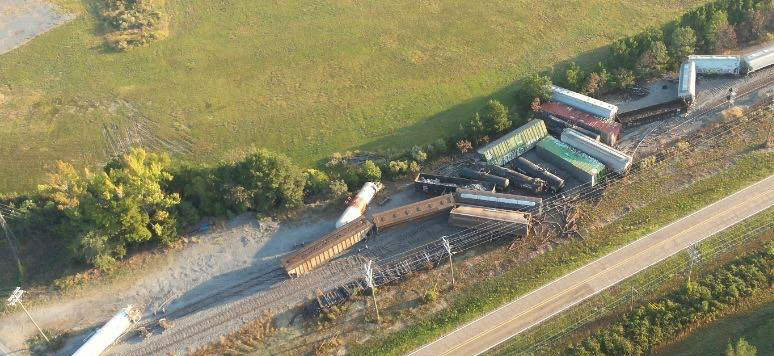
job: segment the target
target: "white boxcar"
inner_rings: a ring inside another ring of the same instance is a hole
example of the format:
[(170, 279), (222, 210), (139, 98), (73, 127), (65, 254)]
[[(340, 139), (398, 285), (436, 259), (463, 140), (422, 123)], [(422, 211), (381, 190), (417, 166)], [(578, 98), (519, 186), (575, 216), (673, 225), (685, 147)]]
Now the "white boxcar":
[(696, 69), (695, 62), (689, 61), (682, 64), (680, 71), (679, 83), (678, 88), (678, 96), (688, 103), (692, 102), (695, 98), (696, 92)]
[(618, 111), (618, 107), (615, 105), (595, 99), (579, 93), (563, 88), (556, 86), (552, 86), (553, 93), (552, 96), (552, 100), (553, 100), (589, 113), (609, 120), (614, 118)]
[(131, 325), (139, 320), (139, 312), (130, 305), (112, 317), (104, 326), (99, 329), (79, 348), (75, 352), (72, 356), (96, 356), (101, 354), (110, 346), (122, 335), (128, 330)]
[(752, 53), (748, 55), (742, 57), (743, 65), (743, 72), (747, 74), (751, 73), (769, 66), (774, 65), (774, 45), (769, 47)]
[(631, 165), (634, 158), (605, 144), (591, 139), (584, 135), (572, 129), (569, 128), (562, 131), (561, 137), (561, 141), (572, 147), (581, 151), (596, 159), (609, 168), (617, 172), (625, 172)]
[(692, 55), (688, 57), (688, 61), (693, 61), (695, 64), (697, 74), (731, 75), (736, 75), (740, 73), (741, 59), (739, 56), (722, 55)]

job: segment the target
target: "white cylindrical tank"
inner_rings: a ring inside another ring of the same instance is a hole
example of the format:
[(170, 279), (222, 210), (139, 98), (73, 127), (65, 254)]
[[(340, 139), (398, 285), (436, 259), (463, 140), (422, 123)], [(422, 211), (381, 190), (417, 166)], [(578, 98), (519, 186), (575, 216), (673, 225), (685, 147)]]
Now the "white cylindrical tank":
[(81, 346), (75, 352), (72, 356), (97, 356), (104, 352), (111, 345), (122, 335), (126, 332), (133, 323), (139, 321), (139, 313), (130, 305), (116, 314)]
[(585, 153), (601, 162), (601, 163), (617, 172), (624, 172), (629, 168), (633, 161), (632, 157), (605, 144), (591, 139), (570, 128), (562, 130), (561, 141), (572, 147)]
[(357, 219), (364, 213), (369, 203), (383, 186), (377, 182), (366, 182), (356, 196), (354, 197), (335, 224), (336, 228), (342, 227), (348, 223)]

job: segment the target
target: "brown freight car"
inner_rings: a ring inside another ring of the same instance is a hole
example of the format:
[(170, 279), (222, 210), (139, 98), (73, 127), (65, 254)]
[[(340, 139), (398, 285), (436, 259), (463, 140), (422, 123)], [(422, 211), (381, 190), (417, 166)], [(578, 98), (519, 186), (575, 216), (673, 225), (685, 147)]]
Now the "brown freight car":
[(340, 255), (355, 244), (363, 239), (374, 225), (364, 217), (361, 217), (335, 230), (283, 259), (282, 264), (289, 276), (296, 277), (305, 274), (309, 272), (330, 260)]
[(377, 232), (386, 228), (407, 222), (424, 218), (450, 210), (454, 206), (455, 202), (453, 194), (446, 194), (440, 196), (413, 203), (372, 215), (372, 220), (376, 228)]
[(531, 214), (516, 211), (464, 205), (460, 205), (452, 210), (449, 217), (449, 223), (456, 226), (461, 227), (484, 230), (495, 233), (502, 234), (511, 234), (518, 235), (525, 234), (528, 230), (531, 219)]

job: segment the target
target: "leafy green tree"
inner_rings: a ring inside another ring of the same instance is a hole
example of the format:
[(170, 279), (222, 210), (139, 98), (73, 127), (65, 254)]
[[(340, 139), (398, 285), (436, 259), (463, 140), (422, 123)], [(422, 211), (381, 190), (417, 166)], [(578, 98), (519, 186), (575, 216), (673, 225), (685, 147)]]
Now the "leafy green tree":
[(736, 343), (735, 345), (731, 343), (728, 344), (726, 349), (725, 356), (757, 356), (757, 348), (746, 341), (744, 337), (741, 337)]
[(675, 29), (671, 36), (669, 50), (674, 63), (680, 63), (686, 59), (690, 55), (695, 52), (697, 40), (695, 31), (689, 27), (680, 27)]
[(622, 90), (628, 89), (632, 87), (636, 84), (636, 78), (633, 72), (630, 70), (622, 68), (618, 68), (620, 69), (616, 69), (613, 75), (614, 79), (614, 88)]
[(364, 161), (362, 168), (362, 176), (366, 181), (377, 182), (381, 180), (382, 173), (379, 167), (371, 160)]
[(552, 96), (552, 83), (550, 77), (537, 74), (533, 74), (525, 79), (522, 89), (522, 92), (524, 96), (523, 101), (528, 104), (535, 98), (539, 98), (541, 102), (546, 102), (550, 100)]
[(636, 67), (639, 76), (646, 79), (652, 78), (661, 75), (666, 71), (669, 61), (669, 56), (666, 47), (663, 42), (654, 42), (651, 47), (644, 51)]
[(110, 162), (102, 172), (94, 173), (86, 171), (84, 175), (78, 175), (72, 165), (65, 163), (58, 163), (59, 172), (50, 175), (48, 183), (39, 187), (39, 192), (53, 203), (70, 218), (68, 231), (74, 232), (79, 236), (75, 249), (89, 262), (102, 269), (110, 269), (118, 259), (123, 258), (129, 245), (152, 241), (159, 241), (169, 243), (177, 239), (177, 224), (173, 211), (180, 202), (180, 197), (177, 193), (169, 194), (162, 188), (172, 179), (172, 175), (166, 170), (170, 162), (169, 156), (149, 153), (141, 149), (134, 149), (129, 153)]
[(328, 195), (330, 199), (338, 200), (344, 198), (348, 193), (349, 188), (346, 183), (342, 180), (332, 180), (329, 184), (328, 191)]
[(713, 12), (708, 21), (703, 29), (702, 37), (705, 50), (709, 52), (721, 52), (736, 45), (736, 38), (732, 26), (730, 25), (726, 11), (720, 10)]
[(565, 82), (568, 89), (575, 91), (581, 91), (586, 81), (586, 74), (580, 66), (573, 62), (570, 65), (566, 72)]
[(766, 15), (763, 10), (754, 10), (747, 13), (742, 21), (738, 23), (735, 27), (738, 42), (747, 43), (763, 38), (766, 33)]
[(304, 173), (305, 181), (305, 185), (304, 192), (306, 196), (317, 196), (322, 194), (326, 192), (329, 186), (330, 179), (326, 173), (315, 169), (307, 169)]
[(505, 131), (511, 127), (511, 122), (508, 117), (508, 110), (503, 104), (496, 100), (490, 100), (484, 108), (481, 117), (486, 132), (491, 133), (500, 133)]
[(485, 135), (486, 135), (487, 131), (482, 121), (479, 113), (475, 113), (472, 119), (468, 122), (462, 127), (464, 137), (466, 137), (479, 144)]
[(263, 149), (259, 149), (231, 166), (231, 172), (225, 177), (224, 188), (234, 211), (241, 212), (250, 210), (264, 212), (280, 209), (288, 209), (296, 207), (302, 204), (303, 192), (305, 184), (305, 178), (300, 169), (289, 160), (286, 156)]

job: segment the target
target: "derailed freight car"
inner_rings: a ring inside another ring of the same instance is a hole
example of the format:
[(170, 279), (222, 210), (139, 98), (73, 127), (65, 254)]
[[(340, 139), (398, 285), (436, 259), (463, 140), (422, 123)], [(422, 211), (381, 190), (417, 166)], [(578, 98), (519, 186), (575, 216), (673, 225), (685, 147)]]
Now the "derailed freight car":
[(697, 74), (706, 75), (739, 75), (741, 68), (741, 60), (740, 56), (730, 55), (690, 55), (687, 60), (695, 63), (696, 71)]
[(498, 165), (503, 165), (519, 156), (525, 152), (533, 148), (536, 142), (549, 134), (543, 120), (532, 120), (524, 125), (508, 133), (496, 140), (477, 150), (482, 159), (487, 162)]
[(565, 185), (564, 179), (530, 161), (523, 157), (519, 157), (511, 163), (512, 167), (521, 172), (527, 175), (539, 178), (547, 182), (549, 187), (555, 192), (557, 192), (563, 189)]
[(541, 215), (543, 202), (541, 198), (537, 197), (533, 197), (511, 194), (486, 192), (469, 190), (458, 190), (455, 194), (455, 199), (456, 203), (469, 205), (527, 212)]
[(483, 168), (491, 174), (510, 179), (509, 180), (511, 188), (515, 187), (527, 190), (536, 193), (540, 193), (547, 187), (547, 183), (543, 180), (539, 178), (533, 178), (513, 170), (495, 165), (485, 165)]
[(596, 99), (587, 96), (567, 89), (556, 86), (552, 86), (552, 101), (556, 101), (600, 117), (606, 120), (612, 120), (616, 115), (618, 111), (618, 106)]
[(501, 176), (494, 175), (479, 171), (469, 168), (462, 168), (460, 171), (460, 177), (494, 183), (497, 189), (502, 191), (507, 189), (510, 183), (509, 179)]
[(592, 140), (572, 129), (565, 129), (561, 135), (561, 141), (574, 148), (596, 159), (608, 167), (617, 172), (622, 173), (627, 171), (631, 165), (633, 160), (632, 156), (626, 154), (602, 143)]
[(373, 224), (364, 217), (361, 216), (355, 220), (335, 230), (301, 249), (282, 259), (282, 264), (289, 276), (296, 277), (308, 273), (321, 265), (342, 254), (356, 243), (360, 241), (371, 231)]
[(449, 224), (460, 227), (484, 230), (488, 233), (510, 235), (523, 235), (527, 233), (531, 220), (531, 214), (522, 212), (491, 208), (468, 206), (462, 205), (452, 209), (449, 218)]
[(455, 203), (454, 195), (450, 194), (446, 194), (440, 196), (424, 200), (382, 212), (373, 214), (371, 218), (377, 232), (383, 231), (384, 229), (411, 221), (426, 218), (449, 211), (454, 207)]
[(558, 102), (546, 102), (541, 105), (541, 112), (548, 118), (554, 117), (562, 121), (557, 121), (557, 124), (563, 125), (570, 128), (575, 128), (571, 126), (577, 126), (600, 135), (601, 141), (609, 145), (616, 145), (621, 134), (622, 125), (614, 121), (605, 121), (600, 118), (569, 106)]
[(416, 191), (434, 195), (438, 195), (455, 192), (458, 189), (468, 189), (488, 191), (495, 191), (495, 184), (487, 182), (462, 178), (434, 175), (422, 173), (419, 173), (414, 181), (414, 186)]
[(682, 64), (680, 69), (678, 89), (678, 97), (682, 99), (688, 106), (695, 100), (696, 92), (696, 67), (695, 62), (689, 61)]
[(749, 54), (742, 57), (742, 67), (741, 72), (744, 74), (750, 74), (754, 72), (768, 67), (774, 65), (774, 45), (768, 47), (758, 51)]
[(604, 175), (606, 167), (596, 159), (584, 153), (573, 148), (553, 137), (549, 136), (540, 141), (536, 146), (536, 152), (539, 157), (558, 167), (584, 183), (588, 183), (592, 186), (596, 185)]

